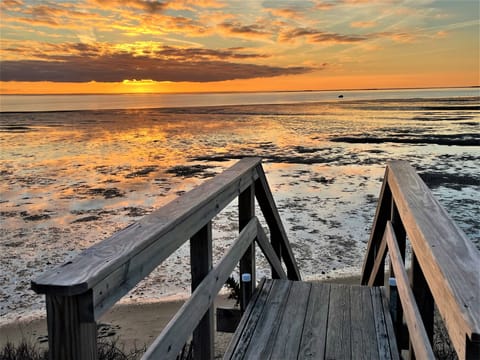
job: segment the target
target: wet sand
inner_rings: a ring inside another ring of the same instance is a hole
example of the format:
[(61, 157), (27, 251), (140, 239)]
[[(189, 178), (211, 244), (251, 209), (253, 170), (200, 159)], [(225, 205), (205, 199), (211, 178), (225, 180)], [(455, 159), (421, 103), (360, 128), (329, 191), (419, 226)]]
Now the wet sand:
[[(480, 155), (478, 128), (480, 124), (479, 98), (462, 99), (383, 101), (163, 109), (1, 114), (0, 121), (0, 264), (0, 325), (45, 312), (43, 298), (30, 291), (30, 281), (44, 271), (68, 261), (84, 249), (102, 240), (218, 173), (245, 156), (259, 156), (263, 158), (266, 174), (303, 277), (312, 280), (358, 273), (362, 263), (386, 162), (393, 159), (408, 160), (431, 187), (435, 195), (471, 240), (480, 248), (478, 195), (480, 188), (478, 166)], [(183, 246), (126, 296), (139, 300), (189, 293), (189, 247)], [(238, 233), (237, 203), (231, 203), (214, 221), (214, 262), (218, 261)], [(269, 267), (265, 259), (258, 256), (258, 278), (269, 275)]]

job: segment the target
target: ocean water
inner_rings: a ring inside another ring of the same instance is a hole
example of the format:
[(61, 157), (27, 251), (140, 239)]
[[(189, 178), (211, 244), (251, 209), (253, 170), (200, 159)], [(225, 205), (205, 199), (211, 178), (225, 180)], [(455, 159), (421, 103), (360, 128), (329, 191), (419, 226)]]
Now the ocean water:
[[(119, 94), (71, 95), (0, 95), (0, 112), (27, 112), (50, 111), (97, 110), (118, 109), (132, 109), (186, 107), (244, 105), (286, 104), (334, 101), (345, 101), (391, 99), (413, 99), (448, 98), (480, 96), (480, 88), (460, 88), (442, 89), (436, 88), (434, 89), (408, 89), (386, 90), (311, 91), (295, 92), (261, 92), (239, 93), (202, 93), (180, 94)], [(340, 100), (339, 96), (344, 96)]]
[[(46, 269), (58, 265), (225, 169), (244, 156), (260, 156), (303, 277), (307, 279), (358, 273), (361, 268), (386, 163), (394, 159), (407, 160), (415, 167), (459, 226), (476, 245), (480, 247), (479, 219), (480, 167), (480, 95), (477, 89), (426, 90), (344, 93), (340, 101), (336, 92), (273, 93), (257, 94), (203, 94), (195, 100), (195, 95), (174, 95), (159, 106), (157, 95), (141, 96), (109, 95), (92, 105), (91, 97), (74, 96), (75, 102), (69, 103), (71, 96), (35, 97), (35, 102), (27, 97), (1, 97), (2, 111), (0, 118), (0, 286), (0, 323), (44, 311), (43, 298), (29, 290), (30, 280)], [(126, 297), (138, 302), (189, 292), (188, 247), (183, 246)], [(238, 232), (236, 206), (234, 201), (214, 221), (214, 262), (218, 261)], [(267, 263), (259, 256), (259, 276), (269, 275)]]

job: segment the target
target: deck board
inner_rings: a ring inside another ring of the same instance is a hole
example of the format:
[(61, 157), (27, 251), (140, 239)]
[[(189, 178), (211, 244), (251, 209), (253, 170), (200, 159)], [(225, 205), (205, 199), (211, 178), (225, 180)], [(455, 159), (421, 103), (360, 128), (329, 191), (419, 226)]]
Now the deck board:
[(276, 334), (279, 329), (283, 314), (292, 282), (284, 280), (273, 281), (272, 288), (268, 297), (266, 305), (261, 315), (258, 320), (256, 327), (249, 345), (246, 350), (244, 358), (247, 359), (257, 359), (261, 360), (270, 358)]
[(328, 323), (326, 341), (326, 350), (325, 359), (347, 359), (351, 358), (351, 337), (350, 314), (350, 287), (346, 285), (338, 285), (336, 286), (331, 286), (329, 311), (328, 314)]
[(311, 284), (297, 281), (292, 283), (290, 291), (278, 333), (277, 334), (273, 348), (272, 357), (274, 359), (289, 359), (296, 358), (297, 356), (302, 336), (304, 321), (298, 321), (304, 319), (307, 309), (311, 287)]
[(245, 313), (226, 353), (224, 359), (384, 359), (399, 359), (394, 336), (388, 310), (384, 305), (384, 296), (380, 289), (363, 286), (354, 286), (335, 284), (312, 283), (284, 280), (266, 280), (259, 289)]
[(255, 330), (256, 326), (266, 304), (273, 282), (269, 281), (262, 281), (248, 306), (245, 314), (242, 318), (238, 326), (238, 330), (234, 335), (232, 339), (231, 345), (223, 357), (230, 359), (242, 359), (244, 355)]
[(323, 359), (325, 352), (325, 341), (327, 330), (327, 325), (330, 297), (330, 286), (312, 286), (311, 289), (307, 311), (304, 322), (304, 326), (302, 339), (299, 351), (299, 358), (304, 359)]
[(366, 289), (359, 286), (354, 286), (350, 288), (351, 330), (351, 354), (357, 359), (374, 360), (379, 358), (376, 336), (376, 332), (371, 293), (370, 291), (363, 291)]

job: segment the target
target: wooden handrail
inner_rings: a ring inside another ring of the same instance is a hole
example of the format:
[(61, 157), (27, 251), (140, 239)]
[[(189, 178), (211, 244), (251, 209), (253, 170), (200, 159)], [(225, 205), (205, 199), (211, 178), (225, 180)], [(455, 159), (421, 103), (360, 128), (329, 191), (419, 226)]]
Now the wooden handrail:
[[(272, 273), (282, 278), (287, 277), (281, 264), (282, 259), (290, 280), (300, 280), (300, 275), (263, 170), (260, 158), (245, 158), (220, 174), (103, 241), (87, 249), (72, 260), (48, 271), (31, 282), (32, 290), (46, 295), (50, 359), (96, 359), (96, 321), (122, 297), (185, 242), (190, 238), (192, 259), (192, 296), (148, 351), (145, 357), (161, 353), (163, 358), (174, 358), (190, 335), (194, 333), (194, 351), (196, 358), (205, 359), (212, 358), (213, 317), (212, 306), (215, 297), (238, 262), (242, 264), (244, 271), (255, 273), (254, 262), (253, 240), (256, 239), (272, 268)], [(236, 197), (239, 197), (240, 236), (228, 253), (215, 268), (211, 270), (211, 220)], [(253, 201), (256, 196), (272, 235), (271, 245), (253, 212)], [(202, 251), (201, 259), (193, 258), (193, 254), (198, 255), (196, 249), (207, 246), (210, 250)], [(251, 294), (252, 290), (243, 286), (241, 292)], [(246, 302), (250, 297), (242, 295)]]
[[(411, 244), (413, 261), (411, 286), (418, 302), (420, 297), (432, 297), (442, 318), (459, 358), (474, 358), (480, 354), (480, 278), (478, 274), (480, 267), (480, 253), (473, 244), (456, 225), (425, 184), (408, 163), (401, 161), (388, 162), (362, 273), (362, 285), (384, 285), (384, 265), (386, 249), (386, 239), (381, 238), (386, 228), (393, 233), (397, 232), (389, 224), (390, 219), (398, 223), (398, 233), (406, 234)], [(423, 320), (430, 323), (433, 316), (433, 305), (423, 305), (420, 310)], [(404, 249), (398, 249), (397, 258), (404, 262)], [(416, 283), (417, 279), (424, 279), (425, 286)], [(388, 251), (392, 258), (392, 246), (388, 245)], [(398, 276), (398, 270), (393, 269), (394, 276)]]
[(393, 268), (396, 276), (396, 284), (403, 309), (404, 309), (405, 319), (410, 333), (410, 337), (416, 357), (420, 359), (435, 359), (429, 339), (429, 338), (422, 321), (420, 312), (417, 305), (411, 288), (410, 287), (408, 277), (391, 222), (388, 220), (384, 236), (385, 241), (388, 245), (388, 249)]
[(172, 320), (152, 344), (142, 359), (175, 359), (179, 352), (209, 306), (213, 303), (215, 296), (220, 290), (231, 273), (249, 246), (253, 241), (257, 234), (257, 219), (253, 218), (244, 228), (225, 256), (221, 260), (217, 266), (213, 269), (192, 294), (188, 301), (183, 305)]
[[(262, 167), (259, 167), (257, 173), (258, 177), (256, 181), (255, 194), (260, 207), (264, 215), (270, 230), (272, 246), (273, 246), (278, 256), (284, 260), (287, 270), (288, 278), (294, 280), (301, 280), (301, 276), (299, 270), (284, 228), (266, 177)], [(273, 271), (273, 278), (279, 278), (278, 274)]]
[[(72, 260), (43, 274), (32, 282), (32, 288), (38, 293), (53, 293), (57, 295), (76, 295), (95, 288), (103, 288), (102, 283), (112, 278), (115, 283), (110, 283), (110, 288), (116, 288), (126, 281), (120, 276), (135, 269), (141, 273), (138, 277), (143, 278), (145, 272), (149, 272), (165, 259), (182, 244), (198, 231), (236, 197), (247, 188), (258, 178), (257, 167), (260, 163), (260, 158), (248, 158), (237, 163), (222, 173), (162, 207), (133, 224), (118, 232), (111, 237), (87, 249)], [(151, 262), (152, 266), (148, 266), (147, 262)], [(104, 292), (100, 299), (108, 293)], [(144, 271), (138, 270), (140, 266)]]

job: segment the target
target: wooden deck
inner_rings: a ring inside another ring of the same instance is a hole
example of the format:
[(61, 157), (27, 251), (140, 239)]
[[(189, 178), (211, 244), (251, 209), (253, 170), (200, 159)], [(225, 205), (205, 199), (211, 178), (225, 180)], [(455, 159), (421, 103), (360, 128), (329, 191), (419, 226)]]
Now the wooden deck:
[[(480, 296), (480, 252), (455, 224), (412, 167), (403, 161), (388, 162), (361, 275), (361, 286), (352, 286), (301, 282), (301, 274), (259, 158), (245, 158), (215, 177), (85, 251), (59, 267), (50, 269), (31, 282), (33, 290), (46, 295), (49, 350), (49, 359), (97, 360), (97, 322), (106, 311), (188, 240), (190, 244), (191, 284), (192, 295), (147, 350), (142, 359), (176, 359), (186, 343), (191, 342), (193, 358), (200, 360), (212, 360), (214, 352), (214, 299), (236, 267), (240, 265), (240, 275), (249, 275), (251, 281), (240, 281), (240, 311), (243, 315), (225, 358), (247, 359), (397, 359), (400, 352), (408, 352), (409, 359), (436, 359), (432, 347), (434, 332), (434, 308), (438, 311), (459, 359), (480, 360)], [(239, 233), (221, 259), (214, 266), (212, 259), (212, 223), (219, 212), (232, 202), (237, 197)], [(272, 280), (265, 280), (256, 288), (256, 248), (260, 250), (271, 267)], [(389, 311), (383, 286), (391, 283), (384, 278), (387, 264), (389, 278), (397, 287), (389, 287), (389, 304), (395, 304)], [(256, 202), (268, 228), (266, 232), (257, 216)], [(406, 244), (410, 244), (411, 254), (407, 260)]]
[(225, 355), (225, 359), (398, 359), (398, 352), (391, 319), (383, 289), (380, 287), (354, 286), (284, 280), (265, 280), (259, 287), (248, 307)]

